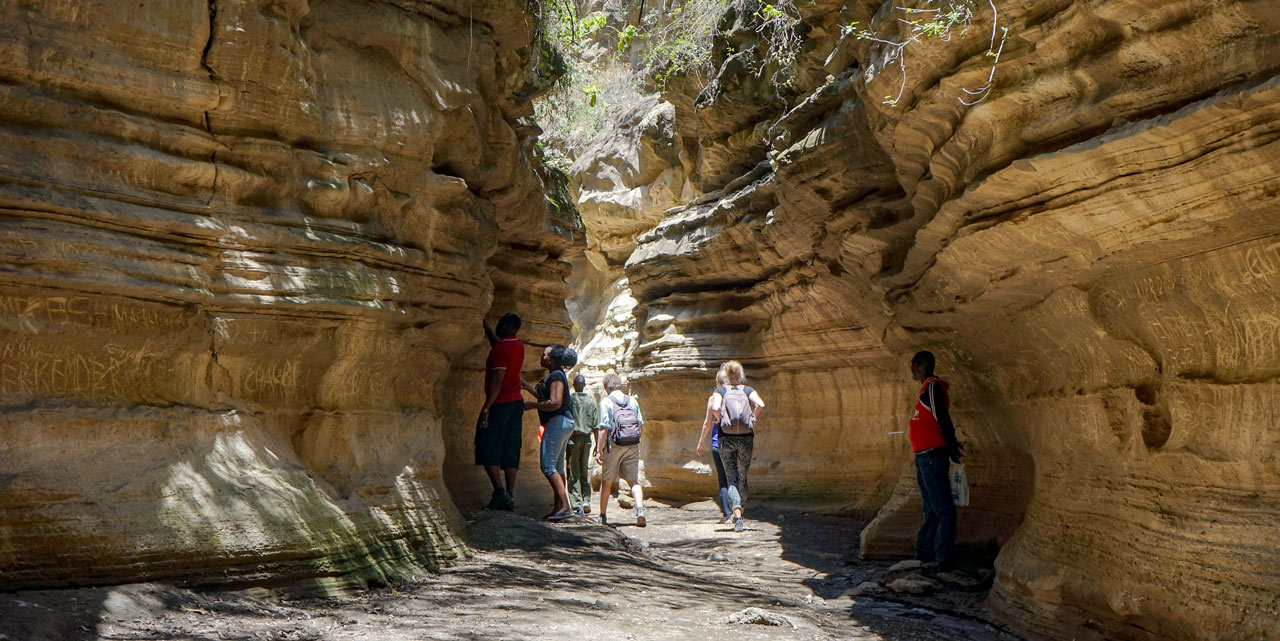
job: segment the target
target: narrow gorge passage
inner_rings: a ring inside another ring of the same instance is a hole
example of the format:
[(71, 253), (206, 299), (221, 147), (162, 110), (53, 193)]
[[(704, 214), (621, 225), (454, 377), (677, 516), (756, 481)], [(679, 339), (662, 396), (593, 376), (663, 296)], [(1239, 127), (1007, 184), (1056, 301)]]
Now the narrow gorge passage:
[[(1280, 64), (1278, 0), (424, 0), (25, 0), (0, 3), (0, 616), (0, 639), (557, 639), (603, 629), (623, 638), (1020, 638), (1035, 641), (1274, 641), (1280, 638)], [(653, 502), (647, 530), (539, 522), (552, 500), (539, 471), (538, 419), (523, 414), (516, 515), (481, 512), (494, 490), (475, 458), (489, 347), (481, 328), (512, 312), (522, 317), (523, 379), (537, 381), (544, 347), (569, 345), (592, 394), (612, 371), (644, 408), (642, 485)], [(884, 589), (890, 565), (913, 556), (922, 510), (906, 423), (920, 388), (907, 366), (918, 349), (938, 356), (972, 489), (956, 530), (971, 585), (948, 584), (920, 600)], [(768, 405), (755, 435), (746, 533), (721, 532), (706, 518), (717, 475), (696, 440), (718, 367), (736, 359)], [(792, 624), (727, 623), (749, 606)], [(611, 569), (641, 587), (633, 610)]]

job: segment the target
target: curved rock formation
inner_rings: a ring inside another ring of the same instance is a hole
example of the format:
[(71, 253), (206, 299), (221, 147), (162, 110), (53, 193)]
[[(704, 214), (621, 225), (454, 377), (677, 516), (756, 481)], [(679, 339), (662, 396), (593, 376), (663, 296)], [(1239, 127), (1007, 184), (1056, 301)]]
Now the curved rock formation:
[(953, 408), (967, 449), (974, 504), (960, 513), (963, 540), (1001, 543), (991, 607), (1012, 626), (1038, 637), (1069, 639), (1261, 639), (1280, 635), (1276, 613), (1277, 511), (1280, 374), (1277, 292), (1280, 189), (1280, 16), (1269, 3), (1106, 3), (1024, 0), (996, 3), (1009, 34), (988, 96), (971, 108), (958, 101), (987, 82), (991, 14), (982, 4), (970, 31), (910, 47), (900, 68), (884, 46), (843, 34), (839, 27), (856, 21), (891, 39), (901, 25), (893, 3), (799, 2), (806, 40), (792, 99), (774, 109), (761, 101), (759, 40), (751, 40), (749, 18), (731, 15), (733, 48), (716, 47), (719, 76), (701, 95), (670, 95), (693, 168), (689, 173), (703, 195), (664, 215), (627, 260), (638, 342), (629, 359), (651, 428), (646, 460), (655, 495), (711, 495), (692, 452), (712, 369), (728, 357), (742, 359), (769, 404), (757, 439), (752, 493), (878, 516), (863, 534), (864, 554), (909, 555), (920, 516), (903, 428), (913, 391), (905, 363), (915, 349), (933, 349), (954, 392)]
[(529, 29), (516, 0), (400, 2), (203, 0), (159, 3), (10, 3), (0, 10), (0, 196), (0, 418), (0, 589), (161, 579), (211, 584), (277, 584), (312, 578), (311, 589), (335, 589), (449, 561), (463, 552), (452, 528), (455, 512), (442, 480), (443, 458), (470, 459), (469, 441), (441, 435), (469, 432), (479, 400), (481, 317), (515, 308), (527, 316), (525, 337), (539, 342), (567, 335), (563, 252), (576, 222), (549, 218), (529, 147), (531, 105), (515, 93)]

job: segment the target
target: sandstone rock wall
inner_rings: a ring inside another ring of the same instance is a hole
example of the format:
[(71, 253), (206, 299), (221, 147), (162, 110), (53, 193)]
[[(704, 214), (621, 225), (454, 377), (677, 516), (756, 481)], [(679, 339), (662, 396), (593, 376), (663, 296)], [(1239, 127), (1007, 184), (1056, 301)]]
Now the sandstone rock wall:
[(885, 48), (840, 32), (854, 20), (892, 38), (900, 17), (891, 2), (800, 2), (805, 40), (795, 84), (780, 93), (758, 81), (761, 55), (747, 15), (730, 14), (731, 35), (713, 53), (721, 70), (704, 92), (668, 94), (697, 196), (643, 234), (626, 263), (637, 343), (628, 359), (650, 423), (646, 460), (655, 495), (710, 495), (713, 481), (701, 474), (692, 451), (712, 370), (728, 357), (743, 360), (769, 405), (762, 420), (752, 478), (753, 494), (878, 516), (863, 534), (864, 554), (909, 555), (919, 517), (909, 450), (901, 434), (915, 387), (907, 376), (906, 361), (917, 349), (932, 349), (949, 381), (973, 487), (973, 506), (960, 511), (962, 540), (1001, 543), (991, 607), (1014, 627), (1036, 637), (1068, 639), (1260, 639), (1278, 636), (1276, 563), (1277, 411), (1280, 401), (1277, 269), (1279, 255), (1280, 13), (1268, 2), (1168, 3), (1021, 0), (995, 3), (1010, 34), (986, 99), (969, 108), (957, 100), (986, 84), (991, 17), (983, 6), (967, 34), (910, 48), (900, 67)]
[(449, 561), (462, 553), (442, 472), (444, 459), (470, 458), (470, 442), (451, 435), (471, 430), (483, 357), (480, 318), (514, 308), (526, 314), (527, 337), (544, 341), (565, 335), (563, 253), (575, 225), (549, 218), (528, 144), (530, 105), (515, 93), (529, 26), (515, 0), (405, 2), (204, 0), (155, 3), (19, 2), (0, 7), (0, 451), (0, 589), (158, 579), (225, 584), (283, 584), (306, 578), (312, 589), (338, 589)]

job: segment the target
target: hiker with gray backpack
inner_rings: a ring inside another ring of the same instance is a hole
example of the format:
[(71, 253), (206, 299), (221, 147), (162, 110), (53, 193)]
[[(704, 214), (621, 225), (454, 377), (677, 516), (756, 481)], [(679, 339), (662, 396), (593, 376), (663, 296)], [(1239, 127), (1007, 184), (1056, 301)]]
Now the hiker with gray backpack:
[(744, 530), (743, 506), (747, 493), (747, 476), (753, 452), (754, 430), (758, 416), (765, 406), (763, 401), (757, 392), (744, 384), (746, 376), (742, 365), (737, 361), (730, 361), (721, 366), (729, 383), (716, 389), (711, 401), (711, 411), (720, 432), (719, 447), (728, 485), (730, 505), (734, 521), (734, 531), (739, 532)]
[(645, 510), (643, 506), (643, 490), (639, 483), (640, 447), (643, 419), (636, 399), (622, 391), (623, 384), (621, 379), (616, 373), (610, 372), (602, 379), (606, 394), (600, 404), (596, 459), (602, 465), (602, 480), (600, 494), (599, 518), (602, 525), (609, 525), (606, 513), (613, 483), (621, 479), (629, 484), (635, 507), (636, 526), (646, 527)]

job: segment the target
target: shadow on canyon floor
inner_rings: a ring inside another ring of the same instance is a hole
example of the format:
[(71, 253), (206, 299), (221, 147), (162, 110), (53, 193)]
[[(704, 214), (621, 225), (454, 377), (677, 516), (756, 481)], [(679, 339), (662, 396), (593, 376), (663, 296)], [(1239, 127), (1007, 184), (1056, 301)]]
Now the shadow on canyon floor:
[[(0, 594), (0, 641), (189, 639), (201, 641), (332, 640), (418, 641), (422, 640), (615, 638), (622, 639), (705, 639), (728, 635), (747, 641), (782, 639), (951, 640), (1004, 641), (1012, 638), (985, 623), (980, 594), (968, 594), (960, 601), (949, 601), (945, 595), (915, 599), (850, 597), (847, 593), (860, 580), (882, 576), (888, 564), (858, 562), (855, 549), (861, 522), (752, 506), (745, 533), (716, 523), (715, 507), (709, 501), (677, 507), (654, 503), (649, 509), (647, 528), (631, 525), (632, 512), (613, 506), (609, 515), (624, 526), (606, 529), (587, 516), (552, 525), (514, 513), (473, 512), (468, 515), (474, 556), (438, 573), (347, 596), (284, 600), (266, 599), (247, 592), (194, 592), (152, 584), (108, 588)], [(729, 618), (748, 608), (759, 608), (779, 617), (780, 626), (733, 624)]]

